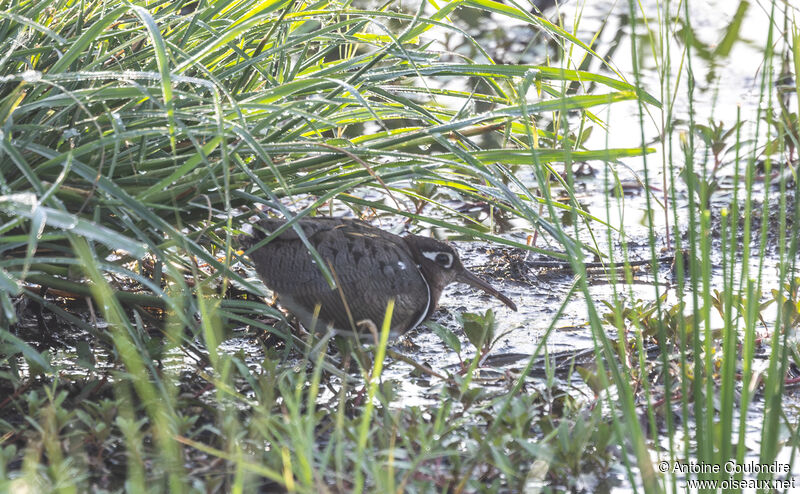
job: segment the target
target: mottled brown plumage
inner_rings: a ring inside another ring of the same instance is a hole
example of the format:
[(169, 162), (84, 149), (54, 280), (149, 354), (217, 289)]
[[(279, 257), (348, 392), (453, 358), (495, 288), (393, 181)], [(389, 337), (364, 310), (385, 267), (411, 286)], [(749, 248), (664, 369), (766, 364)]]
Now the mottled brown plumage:
[[(289, 228), (266, 244), (249, 253), (258, 273), (267, 286), (277, 294), (279, 302), (309, 328), (316, 304), (321, 305), (318, 324), (342, 331), (362, 332), (371, 323), (380, 328), (389, 299), (395, 298), (391, 327), (392, 334), (401, 334), (417, 325), (432, 314), (445, 286), (453, 282), (464, 282), (481, 289), (496, 297), (515, 311), (517, 307), (507, 298), (463, 267), (455, 249), (447, 243), (430, 238), (413, 235), (402, 237), (379, 229), (357, 220), (319, 217), (299, 220), (297, 224), (334, 274), (338, 287), (332, 290), (294, 228)], [(286, 222), (278, 219), (263, 219), (255, 225), (253, 235), (242, 240), (243, 249), (254, 246)]]

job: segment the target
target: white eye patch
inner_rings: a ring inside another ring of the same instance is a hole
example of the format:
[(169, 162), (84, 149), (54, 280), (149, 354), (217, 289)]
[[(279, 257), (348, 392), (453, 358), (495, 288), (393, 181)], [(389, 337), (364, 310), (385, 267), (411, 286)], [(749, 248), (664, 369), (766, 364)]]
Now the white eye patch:
[(452, 254), (447, 252), (435, 251), (423, 251), (422, 255), (437, 264), (446, 269), (452, 268), (454, 258)]

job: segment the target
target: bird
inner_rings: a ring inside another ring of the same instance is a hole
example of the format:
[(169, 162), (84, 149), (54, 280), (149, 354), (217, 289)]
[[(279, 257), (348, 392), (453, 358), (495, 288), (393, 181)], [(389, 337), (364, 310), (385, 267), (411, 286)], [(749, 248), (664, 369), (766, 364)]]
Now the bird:
[(310, 217), (297, 220), (295, 226), (299, 227), (331, 272), (337, 287), (331, 287), (308, 249), (294, 228), (289, 227), (266, 243), (261, 242), (286, 223), (285, 219), (263, 218), (253, 225), (253, 234), (238, 237), (240, 246), (251, 259), (257, 273), (267, 287), (273, 291), (279, 303), (292, 314), (308, 329), (317, 330), (323, 325), (335, 333), (363, 337), (382, 325), (389, 300), (394, 299), (389, 335), (396, 337), (416, 327), (433, 314), (445, 286), (455, 282), (466, 283), (498, 299), (513, 310), (518, 310), (514, 302), (463, 266), (456, 249), (449, 243), (432, 238), (411, 234), (399, 236), (355, 219), (331, 217)]

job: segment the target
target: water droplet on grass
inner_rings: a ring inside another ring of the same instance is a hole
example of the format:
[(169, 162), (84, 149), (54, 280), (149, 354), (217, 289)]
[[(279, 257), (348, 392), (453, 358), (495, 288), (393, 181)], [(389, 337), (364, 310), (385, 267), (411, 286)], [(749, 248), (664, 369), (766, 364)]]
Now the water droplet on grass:
[(20, 74), (24, 81), (30, 83), (35, 83), (40, 81), (42, 77), (42, 73), (38, 71), (34, 70), (26, 70)]

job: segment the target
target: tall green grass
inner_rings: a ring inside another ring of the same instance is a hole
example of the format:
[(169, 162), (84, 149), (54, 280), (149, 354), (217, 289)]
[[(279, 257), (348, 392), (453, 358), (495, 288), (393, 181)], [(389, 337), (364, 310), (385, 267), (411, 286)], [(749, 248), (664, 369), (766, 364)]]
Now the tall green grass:
[[(633, 366), (607, 352), (604, 359), (646, 388), (636, 403), (621, 399), (620, 408), (631, 417), (638, 412), (647, 415), (651, 437), (664, 437), (664, 441), (651, 441), (651, 457), (668, 462), (670, 473), (661, 476), (657, 485), (647, 484), (646, 471), (642, 471), (645, 491), (683, 491), (691, 479), (714, 480), (716, 486), (700, 491), (717, 492), (727, 480), (792, 480), (793, 473), (730, 473), (723, 468), (727, 464), (787, 465), (796, 455), (797, 419), (784, 406), (785, 396), (793, 391), (783, 385), (797, 349), (797, 260), (798, 213), (796, 187), (796, 113), (790, 113), (775, 90), (780, 59), (792, 61), (781, 77), (797, 73), (796, 11), (772, 2), (759, 72), (760, 106), (745, 117), (754, 125), (753, 137), (743, 137), (741, 110), (736, 122), (724, 122), (720, 133), (699, 121), (705, 108), (696, 102), (698, 54), (727, 57), (741, 30), (747, 3), (741, 2), (722, 43), (712, 51), (695, 37), (693, 12), (688, 3), (663, 2), (656, 31), (645, 25), (655, 55), (661, 74), (663, 110), (661, 120), (665, 182), (658, 185), (645, 165), (643, 179), (646, 188), (654, 185), (669, 193), (675, 286), (669, 297), (656, 282), (650, 312), (629, 305), (634, 293), (615, 295), (615, 326), (632, 331), (636, 340), (628, 357)], [(673, 154), (678, 118), (673, 109), (676, 100), (688, 101), (688, 131), (681, 143), (682, 155)], [(723, 151), (728, 151), (724, 163), (734, 188), (727, 200), (714, 198), (719, 187), (717, 173)], [(664, 233), (656, 231), (650, 222), (649, 246), (653, 273), (658, 273), (657, 254)], [(646, 332), (656, 336), (660, 357), (657, 365), (650, 363), (645, 353)], [(766, 331), (769, 353), (766, 367), (756, 365), (756, 343)], [(675, 473), (673, 465), (718, 466), (719, 473)], [(619, 278), (631, 280), (631, 270), (625, 258)], [(687, 219), (678, 219), (684, 201), (688, 200)], [(672, 52), (672, 39), (679, 40), (684, 52)], [(774, 279), (765, 272), (769, 267), (778, 273)], [(638, 18), (631, 1), (631, 19)], [(755, 420), (761, 435), (752, 433)], [(604, 349), (610, 346), (599, 333)], [(648, 214), (655, 214), (655, 208), (648, 205)], [(619, 355), (630, 351), (621, 345)], [(648, 112), (640, 106), (643, 120)], [(769, 307), (777, 309), (770, 318)], [(761, 450), (751, 448), (754, 441)]]

